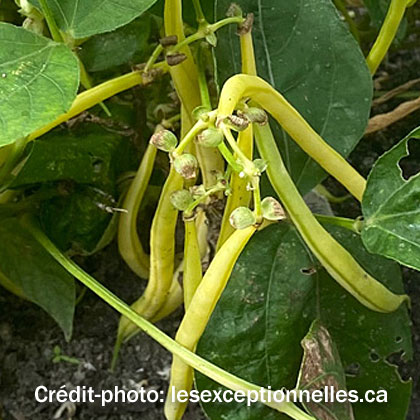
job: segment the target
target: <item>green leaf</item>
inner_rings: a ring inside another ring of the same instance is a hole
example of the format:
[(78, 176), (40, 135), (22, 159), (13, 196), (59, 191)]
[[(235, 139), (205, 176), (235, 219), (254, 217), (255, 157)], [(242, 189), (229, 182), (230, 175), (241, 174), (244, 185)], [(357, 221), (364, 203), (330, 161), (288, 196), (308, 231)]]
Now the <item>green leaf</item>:
[(411, 177), (407, 180), (404, 179), (400, 165), (401, 160), (409, 155), (408, 146), (410, 140), (415, 141), (420, 139), (420, 127), (412, 132), (398, 144), (377, 160), (368, 178), (367, 188), (362, 201), (362, 209), (365, 220), (362, 232), (362, 238), (365, 245), (370, 252), (382, 255), (393, 259), (407, 266), (420, 270), (420, 173)]
[(116, 202), (113, 196), (93, 187), (80, 185), (74, 187), (72, 191), (67, 195), (56, 197), (44, 202), (41, 207), (40, 217), (44, 230), (53, 242), (63, 251), (72, 248), (72, 253), (84, 255), (89, 254), (96, 248), (111, 220), (111, 208), (116, 207)]
[[(337, 347), (333, 341), (327, 329), (323, 326), (319, 320), (315, 320), (309, 332), (302, 341), (302, 346), (304, 350), (304, 355), (298, 381), (298, 389), (307, 391), (311, 393), (317, 390), (323, 392), (324, 398), (329, 397), (324, 393), (327, 388), (329, 393), (333, 389), (334, 393), (343, 392), (347, 396), (347, 391), (345, 373), (342, 365)], [(303, 405), (317, 418), (324, 420), (354, 420), (352, 407), (350, 401), (342, 402), (337, 401), (317, 404), (309, 401)]]
[(79, 55), (89, 72), (94, 72), (106, 70), (119, 65), (126, 64), (135, 60), (140, 63), (148, 51), (148, 44), (151, 28), (151, 23), (149, 18), (135, 21), (115, 31), (94, 36), (82, 45)]
[(91, 124), (84, 124), (80, 128), (74, 131), (61, 130), (55, 131), (33, 143), (30, 155), (12, 183), (10, 188), (19, 188), (47, 182), (70, 180), (80, 184), (90, 184), (105, 189), (110, 192), (114, 192), (114, 184), (122, 166), (127, 166), (120, 163), (120, 155), (127, 156), (124, 152), (131, 152), (129, 140), (125, 137), (112, 133), (97, 125)]
[[(227, 287), (218, 304), (198, 347), (198, 353), (212, 362), (243, 378), (260, 385), (277, 389), (294, 387), (302, 356), (300, 342), (308, 331), (312, 321), (318, 318), (328, 330), (337, 347), (347, 374), (347, 387), (362, 393), (369, 389), (385, 388), (388, 392), (388, 404), (360, 403), (354, 405), (355, 419), (360, 420), (393, 420), (405, 418), (410, 398), (411, 384), (402, 383), (395, 367), (386, 360), (391, 355), (402, 351), (408, 360), (412, 355), (409, 317), (405, 307), (392, 314), (382, 314), (371, 311), (361, 305), (332, 279), (315, 261), (292, 226), (284, 223), (271, 226), (256, 234), (239, 258)], [(396, 292), (402, 292), (402, 280), (398, 265), (381, 257), (369, 254), (364, 248), (358, 235), (338, 227), (328, 227), (334, 235), (370, 273)], [(248, 407), (232, 404), (204, 404), (204, 409), (211, 419), (223, 418), (227, 420), (282, 419), (286, 417), (261, 406)], [(211, 389), (220, 387), (201, 375), (197, 375), (197, 385), (199, 389)]]
[[(157, 0), (133, 0), (129, 1), (123, 0), (46, 0), (49, 6), (61, 31), (76, 39), (86, 38), (100, 33), (109, 32), (114, 30), (129, 23), (150, 8)], [(30, 0), (35, 6), (41, 10), (38, 0)]]
[(0, 23), (0, 147), (10, 144), (27, 135), (51, 121), (69, 109), (76, 95), (79, 84), (79, 66), (76, 58), (69, 48), (19, 27), (4, 23)]
[[(244, 12), (255, 14), (254, 35), (256, 58), (259, 74), (268, 81), (291, 102), (318, 133), (341, 154), (348, 156), (363, 135), (369, 117), (372, 92), (372, 81), (362, 53), (353, 37), (341, 20), (331, 0), (244, 0), (239, 2)], [(325, 173), (281, 130), (276, 130), (276, 137), (288, 167), (300, 190), (304, 193), (308, 192), (325, 177)], [(231, 26), (219, 36), (219, 44), (216, 50), (220, 82), (224, 82), (229, 76), (240, 71), (240, 49), (235, 26)], [(222, 18), (229, 6), (231, 0), (217, 0), (217, 17)]]
[(43, 309), (56, 321), (63, 331), (67, 339), (71, 337), (75, 303), (75, 286), (73, 277), (57, 263), (21, 225), (17, 219), (13, 218), (1, 219), (0, 228), (0, 284), (4, 284), (1, 279), (4, 278), (26, 298)]
[(98, 125), (84, 123), (75, 131), (56, 130), (34, 142), (28, 158), (11, 185), (12, 188), (31, 188), (41, 186), (41, 193), (47, 189), (51, 192), (41, 206), (40, 218), (47, 234), (60, 249), (65, 250), (72, 248), (73, 253), (88, 254), (95, 250), (111, 219), (112, 208), (117, 207), (117, 181), (120, 174), (136, 167), (136, 155), (128, 138), (108, 131)]

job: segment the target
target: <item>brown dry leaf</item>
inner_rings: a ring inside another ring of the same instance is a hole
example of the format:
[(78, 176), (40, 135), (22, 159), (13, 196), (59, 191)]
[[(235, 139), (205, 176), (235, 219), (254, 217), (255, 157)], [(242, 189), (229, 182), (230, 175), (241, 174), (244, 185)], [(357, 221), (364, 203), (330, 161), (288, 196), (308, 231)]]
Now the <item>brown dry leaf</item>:
[(410, 89), (415, 85), (420, 83), (420, 78), (416, 78), (418, 79), (411, 80), (397, 87), (386, 93), (380, 97), (374, 100), (372, 105), (377, 106), (382, 104), (393, 98), (398, 95), (405, 92)]
[(405, 102), (401, 104), (396, 108), (392, 111), (387, 113), (377, 115), (371, 118), (368, 125), (365, 135), (373, 133), (386, 128), (396, 122), (404, 118), (410, 114), (420, 109), (420, 97), (417, 99)]

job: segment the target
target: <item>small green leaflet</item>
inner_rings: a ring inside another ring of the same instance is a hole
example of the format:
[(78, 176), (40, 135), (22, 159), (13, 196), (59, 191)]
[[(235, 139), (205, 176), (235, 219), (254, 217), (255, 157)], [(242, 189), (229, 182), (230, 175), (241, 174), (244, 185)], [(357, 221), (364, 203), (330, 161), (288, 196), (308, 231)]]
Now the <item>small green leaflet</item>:
[[(100, 33), (109, 32), (127, 24), (150, 8), (157, 0), (52, 0), (46, 0), (49, 6), (61, 31), (76, 39), (86, 38)], [(41, 8), (38, 0), (30, 0), (40, 11)]]
[(362, 238), (365, 245), (370, 252), (382, 255), (393, 259), (409, 267), (420, 270), (420, 172), (407, 180), (403, 178), (399, 164), (403, 158), (409, 155), (408, 148), (408, 141), (420, 141), (420, 128), (417, 128), (393, 148), (377, 160), (368, 178), (367, 188), (362, 201), (362, 209), (365, 220), (362, 232)]
[[(347, 391), (345, 373), (342, 365), (337, 347), (333, 341), (328, 331), (319, 320), (315, 320), (309, 332), (302, 341), (302, 346), (304, 350), (304, 354), (299, 376), (297, 389), (308, 392), (321, 391), (325, 395), (325, 388), (329, 394), (324, 397), (325, 401), (331, 398), (330, 393), (332, 390), (336, 394), (340, 391), (346, 395)], [(354, 420), (353, 410), (350, 401), (342, 402), (328, 400), (326, 403), (303, 402), (306, 408), (317, 418), (324, 420)]]
[(0, 23), (0, 147), (10, 144), (41, 127), (67, 111), (71, 106), (76, 96), (79, 83), (79, 66), (76, 58), (68, 47), (54, 42), (46, 38), (10, 24)]
[[(407, 309), (403, 307), (391, 314), (382, 314), (371, 311), (360, 304), (327, 274), (309, 252), (294, 228), (289, 223), (280, 223), (269, 227), (256, 234), (244, 250), (233, 270), (230, 280), (218, 303), (197, 349), (199, 354), (219, 366), (255, 384), (276, 389), (295, 387), (303, 355), (301, 341), (307, 334), (313, 321), (318, 318), (328, 331), (338, 350), (346, 375), (347, 389), (356, 390), (362, 395), (366, 390), (384, 388), (388, 391), (388, 403), (358, 403), (353, 405), (354, 415), (357, 420), (393, 420), (405, 418), (411, 395), (411, 384), (402, 382), (395, 367), (387, 361), (388, 356), (401, 352), (405, 361), (412, 356), (410, 321)], [(399, 294), (403, 291), (400, 269), (396, 263), (367, 252), (358, 235), (339, 227), (326, 226), (335, 238), (352, 253), (360, 264), (371, 274)], [(202, 404), (210, 419), (239, 420), (287, 420), (286, 416), (258, 404), (248, 407), (244, 404)], [(219, 385), (197, 374), (197, 389), (220, 389)]]
[(16, 218), (7, 218), (0, 221), (0, 284), (12, 291), (16, 290), (27, 299), (41, 307), (56, 321), (63, 331), (67, 339), (71, 337), (75, 304), (75, 286), (73, 277), (54, 260), (31, 235), (25, 230)]
[[(253, 35), (258, 73), (282, 94), (302, 115), (315, 130), (333, 147), (344, 156), (348, 156), (363, 135), (369, 117), (372, 93), (372, 80), (363, 55), (355, 40), (341, 20), (331, 0), (241, 0), (239, 4), (245, 13), (253, 12), (255, 16)], [(306, 194), (327, 176), (325, 172), (312, 160), (280, 129), (273, 124), (276, 139), (288, 169), (302, 194)], [(218, 72), (220, 84), (233, 74), (241, 71), (240, 48), (235, 26), (230, 26), (220, 33), (216, 54), (218, 59)], [(215, 6), (217, 18), (223, 18), (230, 4), (231, 0), (217, 0)]]

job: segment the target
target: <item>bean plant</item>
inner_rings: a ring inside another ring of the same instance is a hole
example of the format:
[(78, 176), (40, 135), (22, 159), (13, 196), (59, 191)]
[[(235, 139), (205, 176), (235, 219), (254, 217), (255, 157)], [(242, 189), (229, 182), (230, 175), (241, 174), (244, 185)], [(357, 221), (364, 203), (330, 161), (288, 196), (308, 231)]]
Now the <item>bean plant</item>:
[[(127, 2), (108, 0), (3, 0), (0, 4), (0, 210), (0, 284), (19, 297), (35, 303), (51, 314), (70, 340), (75, 304), (82, 304), (85, 287), (121, 314), (111, 366), (115, 370), (125, 343), (142, 330), (173, 354), (169, 390), (163, 413), (168, 420), (182, 419), (188, 403), (176, 401), (175, 392), (226, 388), (236, 391), (264, 391), (267, 396), (282, 388), (313, 391), (328, 385), (338, 390), (387, 389), (387, 403), (310, 403), (274, 402), (262, 397), (256, 405), (201, 403), (209, 419), (278, 419), (405, 420), (413, 385), (401, 379), (388, 357), (399, 352), (405, 361), (412, 357), (408, 296), (404, 293), (400, 264), (420, 271), (420, 214), (418, 209), (420, 185), (419, 175), (404, 176), (400, 163), (409, 155), (409, 142), (420, 138), (420, 128), (412, 132), (375, 162), (366, 180), (346, 159), (366, 131), (372, 103), (373, 79), (390, 48), (397, 48), (409, 31), (415, 0), (365, 1), (370, 17), (369, 31), (356, 19), (352, 8), (343, 0), (239, 0), (234, 5), (228, 1), (134, 0)], [(114, 244), (122, 261), (139, 278), (136, 302), (124, 302), (82, 268), (84, 260)], [(335, 197), (322, 184), (329, 175), (359, 203), (357, 219), (334, 215), (328, 201), (352, 202), (348, 196)], [(174, 313), (182, 317), (174, 339), (164, 333), (154, 324)], [(308, 204), (311, 194), (321, 203), (321, 211)]]

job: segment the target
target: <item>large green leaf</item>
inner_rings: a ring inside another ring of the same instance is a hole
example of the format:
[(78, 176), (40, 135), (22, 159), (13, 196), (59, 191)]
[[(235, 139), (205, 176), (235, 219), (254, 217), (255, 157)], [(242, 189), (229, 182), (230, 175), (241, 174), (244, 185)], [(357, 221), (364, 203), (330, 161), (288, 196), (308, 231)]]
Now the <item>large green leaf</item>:
[[(346, 156), (350, 153), (362, 136), (366, 127), (369, 115), (372, 93), (372, 81), (363, 56), (356, 42), (341, 20), (331, 0), (242, 0), (237, 2), (245, 12), (253, 12), (255, 16), (254, 34), (256, 57), (259, 74), (267, 80), (292, 103), (319, 134), (340, 153)], [(288, 167), (300, 190), (305, 194), (325, 177), (325, 173), (282, 131), (276, 129), (276, 137)], [(221, 83), (228, 77), (240, 71), (240, 49), (235, 27), (230, 27), (220, 36), (217, 50), (219, 75)], [(217, 16), (222, 17), (229, 6), (231, 0), (216, 0)]]
[[(21, 225), (15, 217), (0, 220), (0, 283), (13, 291), (18, 290), (19, 294), (41, 307), (53, 317), (65, 334), (67, 339), (71, 336), (75, 304), (75, 289), (74, 280), (39, 244)], [(7, 279), (4, 285), (3, 279)]]
[(362, 208), (365, 219), (362, 234), (363, 242), (369, 251), (394, 259), (405, 265), (420, 270), (420, 173), (414, 175), (407, 180), (404, 179), (401, 168), (399, 164), (403, 158), (409, 155), (408, 148), (408, 141), (418, 141), (420, 137), (420, 127), (412, 132), (397, 145), (377, 160), (368, 179), (367, 188), (362, 201)]
[(324, 420), (354, 420), (352, 407), (350, 401), (331, 401), (325, 393), (325, 389), (329, 390), (334, 389), (335, 393), (341, 391), (347, 392), (345, 373), (340, 358), (337, 347), (333, 341), (328, 331), (319, 320), (315, 320), (309, 332), (302, 341), (302, 346), (304, 350), (304, 355), (299, 375), (298, 385), (298, 389), (309, 392), (320, 391), (324, 394), (324, 398), (328, 402), (316, 403), (309, 401), (303, 401), (306, 408), (317, 418)]
[[(328, 330), (337, 346), (344, 367), (347, 373), (347, 387), (361, 393), (369, 389), (385, 388), (388, 392), (388, 404), (375, 404), (359, 403), (354, 405), (356, 420), (403, 420), (410, 400), (411, 385), (401, 382), (395, 367), (387, 363), (388, 356), (401, 351), (407, 358), (411, 357), (410, 323), (406, 308), (401, 308), (393, 314), (382, 314), (370, 311), (359, 303), (333, 280), (314, 260), (293, 227), (284, 223), (272, 226), (255, 235), (238, 260), (228, 285), (217, 306), (198, 348), (199, 354), (231, 372), (262, 386), (294, 388), (302, 356), (300, 342), (306, 334), (312, 321), (318, 317)], [(397, 292), (402, 292), (402, 281), (398, 265), (383, 258), (369, 254), (364, 248), (358, 235), (338, 227), (330, 227), (333, 234), (356, 258), (370, 273)], [(228, 420), (281, 419), (285, 417), (262, 406), (247, 407), (233, 404), (205, 404), (204, 409), (212, 419), (224, 418)], [(218, 388), (220, 386), (197, 374), (198, 389)]]
[(79, 83), (79, 68), (77, 60), (69, 48), (19, 27), (4, 23), (0, 23), (0, 147), (11, 143), (27, 135), (51, 121), (69, 109), (76, 95)]
[[(143, 13), (153, 5), (158, 0), (132, 0), (128, 1), (124, 0), (46, 0), (53, 14), (60, 29), (75, 39), (85, 38), (97, 34), (111, 31), (127, 24)], [(29, 1), (41, 10), (38, 0), (31, 0)]]

